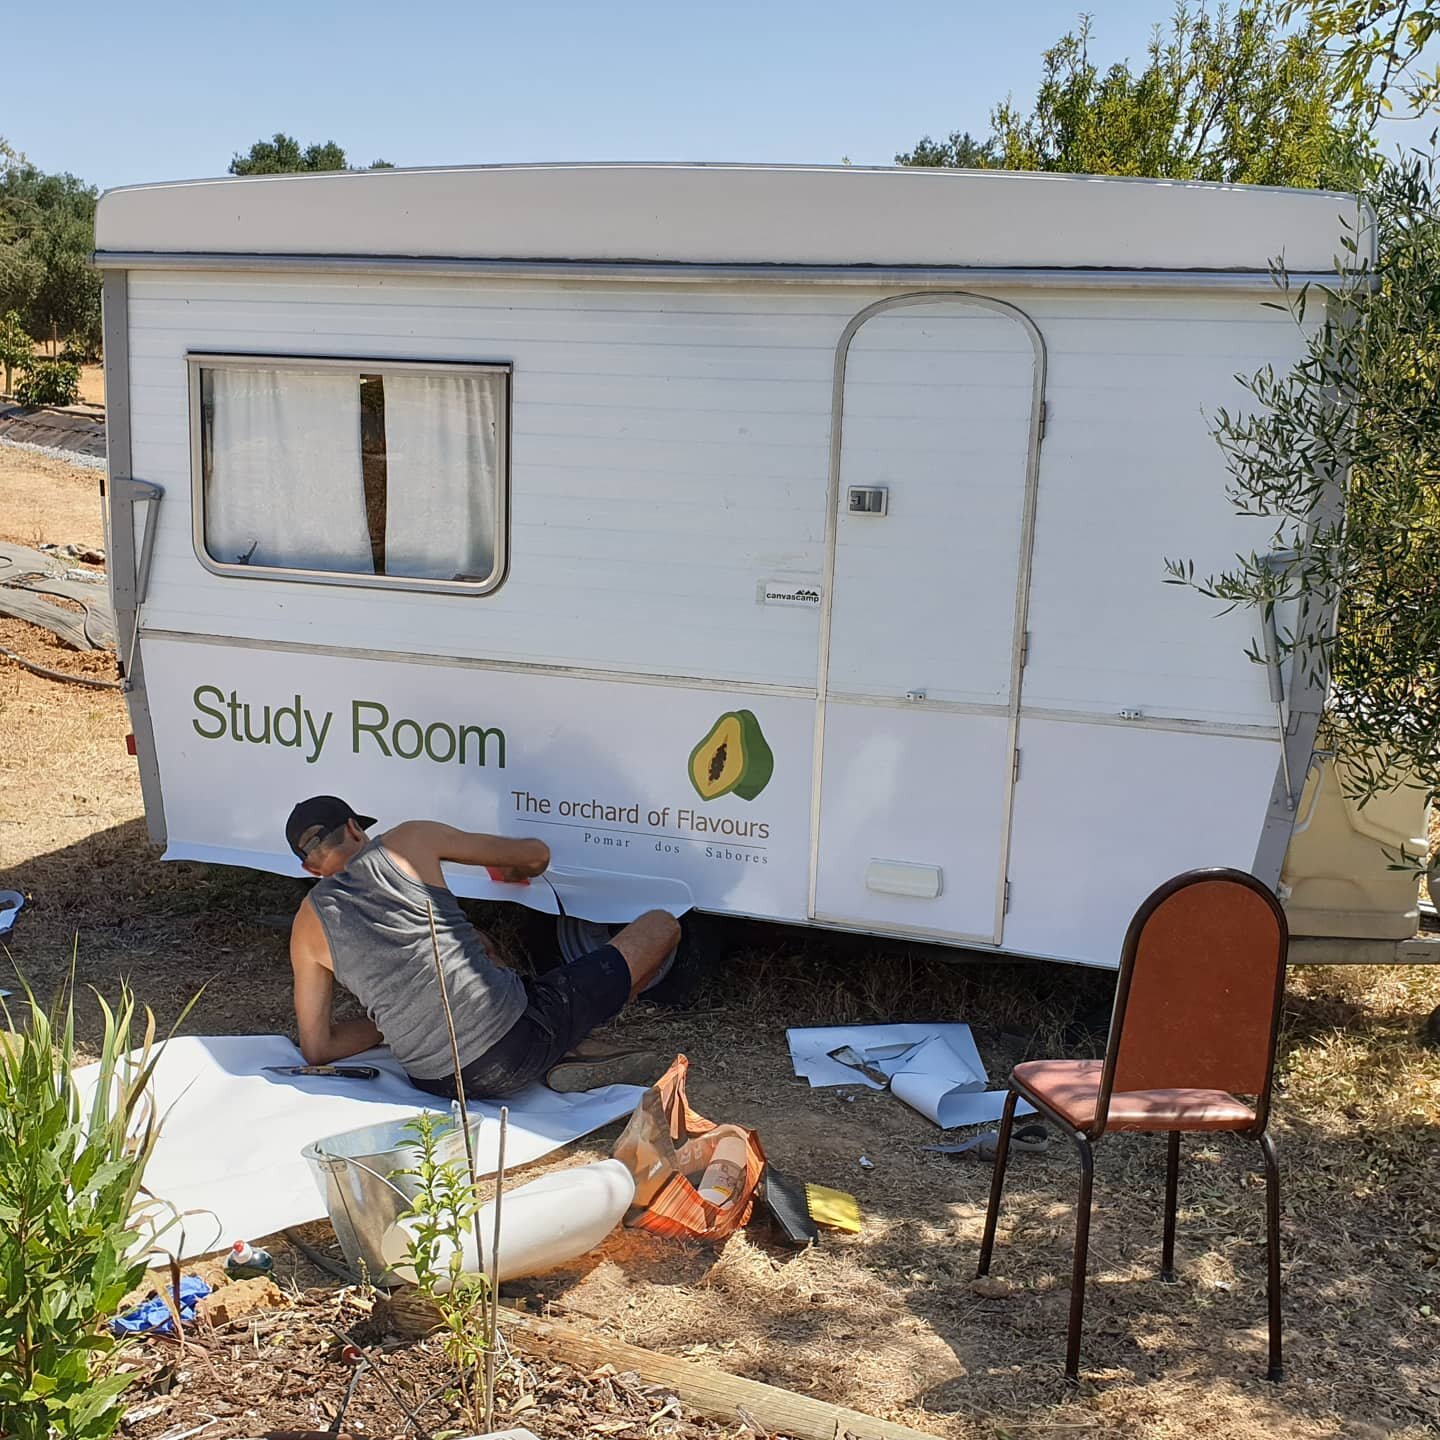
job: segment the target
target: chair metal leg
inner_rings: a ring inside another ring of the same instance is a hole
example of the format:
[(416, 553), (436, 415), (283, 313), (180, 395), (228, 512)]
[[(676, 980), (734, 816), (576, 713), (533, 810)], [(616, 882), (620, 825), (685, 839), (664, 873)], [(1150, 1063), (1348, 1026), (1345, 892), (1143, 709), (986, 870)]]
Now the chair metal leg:
[(977, 1273), (977, 1278), (989, 1275), (1000, 1201), (1007, 1166), (1012, 1127), (1019, 1093), (1012, 1088), (1006, 1096), (997, 1141), (990, 1194)]
[(1067, 1381), (1078, 1384), (1079, 1356), (1083, 1317), (1093, 1185), (1093, 1152), (1088, 1138), (1077, 1132), (1071, 1132), (1080, 1152), (1081, 1178), (1077, 1201), (1075, 1242), (1065, 1374)]
[(1179, 1131), (1171, 1131), (1169, 1135), (1161, 1277), (1162, 1281), (1173, 1283), (1176, 1279), (1174, 1264), (1179, 1163), (1181, 1135)]
[(1264, 1159), (1266, 1179), (1267, 1252), (1267, 1283), (1269, 1346), (1268, 1380), (1277, 1384), (1283, 1380), (1281, 1287), (1280, 1264), (1280, 1203), (1278, 1162), (1274, 1143), (1268, 1133), (1261, 1132), (1259, 1141)]

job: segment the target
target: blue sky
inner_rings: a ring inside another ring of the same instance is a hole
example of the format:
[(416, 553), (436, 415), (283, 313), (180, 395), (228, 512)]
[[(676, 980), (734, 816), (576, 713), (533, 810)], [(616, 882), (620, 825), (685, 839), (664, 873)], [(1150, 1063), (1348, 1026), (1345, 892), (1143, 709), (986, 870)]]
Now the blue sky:
[[(349, 0), (251, 0), (218, 4), (197, 0), (80, 0), (55, 11), (42, 4), (15, 4), (3, 23), (6, 48), (30, 60), (7, 66), (0, 106), (0, 133), (44, 169), (68, 170), (100, 186), (224, 173), (233, 153), (280, 129), (306, 142), (334, 138), (357, 164), (381, 157), (401, 165), (547, 160), (665, 159), (886, 164), (923, 134), (986, 129), (990, 107), (1009, 92), (1024, 100), (1034, 95), (1042, 50), (1074, 23), (1081, 6), (1071, 0), (952, 0), (951, 4), (841, 0), (734, 0), (706, 6), (633, 0), (487, 0)], [(1098, 60), (1140, 55), (1154, 20), (1170, 12), (1170, 0), (1090, 0)]]

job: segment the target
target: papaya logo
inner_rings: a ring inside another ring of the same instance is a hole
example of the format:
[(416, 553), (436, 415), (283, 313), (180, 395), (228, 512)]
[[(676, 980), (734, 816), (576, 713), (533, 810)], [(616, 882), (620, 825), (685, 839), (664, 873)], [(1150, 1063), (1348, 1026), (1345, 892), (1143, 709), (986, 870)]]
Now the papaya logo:
[(773, 774), (774, 757), (755, 716), (750, 710), (723, 713), (691, 753), (688, 768), (690, 782), (702, 800), (708, 801), (733, 793), (748, 801), (757, 797), (767, 786)]

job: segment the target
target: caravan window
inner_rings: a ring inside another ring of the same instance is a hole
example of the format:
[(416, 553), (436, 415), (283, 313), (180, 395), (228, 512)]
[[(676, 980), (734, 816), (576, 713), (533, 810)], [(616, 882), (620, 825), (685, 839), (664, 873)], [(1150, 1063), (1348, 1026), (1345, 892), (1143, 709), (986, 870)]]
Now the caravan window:
[(191, 356), (196, 548), (207, 567), (223, 573), (417, 589), (458, 588), (480, 593), (495, 588), (505, 571), (509, 367)]

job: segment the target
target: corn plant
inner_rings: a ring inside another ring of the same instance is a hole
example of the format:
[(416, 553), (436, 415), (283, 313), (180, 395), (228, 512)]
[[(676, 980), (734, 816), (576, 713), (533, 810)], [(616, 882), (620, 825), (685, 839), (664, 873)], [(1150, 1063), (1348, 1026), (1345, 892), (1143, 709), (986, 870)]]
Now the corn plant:
[(21, 1034), (1, 1001), (6, 1033), (0, 1040), (0, 1435), (9, 1440), (106, 1440), (119, 1426), (129, 1377), (113, 1369), (118, 1343), (104, 1323), (145, 1273), (147, 1256), (162, 1227), (159, 1204), (142, 1196), (141, 1176), (158, 1138), (160, 1121), (147, 1088), (159, 1055), (154, 1016), (147, 1008), (141, 1013), (124, 985), (114, 1007), (97, 995), (104, 1024), (98, 1064), (80, 1084), (72, 1072), (76, 1057), (72, 985), (46, 1010), (22, 979)]
[(416, 1192), (406, 1216), (413, 1238), (405, 1261), (415, 1274), (417, 1287), (440, 1316), (444, 1351), (459, 1373), (460, 1401), (477, 1431), (485, 1422), (487, 1399), (485, 1384), (476, 1382), (495, 1343), (488, 1279), (482, 1274), (465, 1272), (464, 1240), (471, 1231), (479, 1203), (467, 1169), (458, 1159), (442, 1159), (442, 1138), (447, 1123), (432, 1113), (421, 1113), (407, 1127), (416, 1136), (417, 1164), (399, 1173), (416, 1181)]

